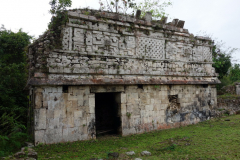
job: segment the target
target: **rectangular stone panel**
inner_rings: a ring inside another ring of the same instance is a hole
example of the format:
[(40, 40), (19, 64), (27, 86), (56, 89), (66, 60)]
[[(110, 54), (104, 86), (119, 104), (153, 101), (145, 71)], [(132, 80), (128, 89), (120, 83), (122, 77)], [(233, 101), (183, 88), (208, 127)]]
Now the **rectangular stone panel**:
[(40, 108), (42, 109), (34, 109), (34, 117), (35, 121), (34, 119), (35, 125), (35, 130), (47, 129), (46, 128), (46, 119), (47, 121), (46, 116), (46, 109), (44, 108)]

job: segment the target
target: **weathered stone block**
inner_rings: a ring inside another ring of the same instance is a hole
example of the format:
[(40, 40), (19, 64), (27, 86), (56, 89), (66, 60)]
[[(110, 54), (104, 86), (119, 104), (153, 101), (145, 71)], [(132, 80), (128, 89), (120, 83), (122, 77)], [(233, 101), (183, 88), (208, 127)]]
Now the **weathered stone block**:
[(127, 103), (127, 111), (128, 113), (132, 113), (133, 111), (133, 105), (131, 103)]
[(48, 108), (49, 95), (44, 92), (43, 95), (43, 105), (42, 103), (43, 106), (41, 107), (46, 108)]
[(62, 93), (62, 86), (58, 86), (56, 87), (52, 87), (52, 92), (55, 93)]
[(54, 118), (58, 118), (63, 117), (63, 112), (65, 111), (60, 109), (56, 109), (52, 111), (54, 112)]
[(121, 93), (121, 101), (119, 102), (124, 103), (126, 103), (127, 99), (126, 101), (126, 94), (125, 93)]
[(36, 92), (42, 93), (44, 91), (43, 88), (38, 87), (34, 89), (34, 93), (38, 93)]
[(124, 86), (107, 86), (107, 91), (110, 92), (123, 92), (124, 90)]
[(35, 141), (35, 146), (42, 143), (44, 144), (45, 142), (44, 135), (45, 137), (45, 130), (36, 130), (34, 131)]
[(78, 96), (74, 95), (71, 93), (69, 93), (68, 96), (68, 100), (76, 100), (77, 101), (78, 100)]
[(58, 129), (47, 129), (45, 133), (44, 139), (46, 140), (44, 141), (50, 143), (48, 144), (58, 143), (62, 141), (63, 134), (62, 133), (62, 128)]
[(134, 104), (136, 99), (137, 101), (138, 99), (138, 93), (127, 93), (127, 102), (129, 103), (133, 103)]
[(146, 104), (144, 105), (150, 104), (150, 94), (148, 93), (140, 93), (140, 96), (141, 104)]
[(40, 108), (42, 109), (34, 109), (35, 124), (34, 128), (35, 126), (35, 130), (47, 129), (46, 128), (46, 109), (44, 108)]
[(82, 111), (77, 110), (77, 111), (74, 112), (74, 117), (77, 118), (81, 118), (82, 116)]
[(90, 112), (88, 113), (94, 114), (95, 112), (95, 98), (92, 96), (96, 96), (93, 94), (91, 95), (89, 95), (89, 106)]
[(41, 92), (37, 92), (36, 94), (35, 92), (35, 107), (36, 109), (44, 107), (43, 106), (43, 94)]
[(59, 128), (59, 118), (51, 118), (47, 119), (47, 129), (55, 129)]
[(67, 127), (69, 128), (73, 128), (74, 126), (74, 117), (72, 116), (68, 116), (67, 119)]
[(78, 101), (76, 100), (72, 100), (72, 106), (73, 110), (76, 110), (78, 107)]
[(91, 87), (91, 92), (97, 93), (100, 92), (107, 92), (107, 87), (103, 86), (95, 86)]
[(49, 99), (48, 104), (48, 108), (49, 110), (62, 109), (64, 106), (65, 105), (63, 99), (62, 93), (49, 93), (48, 95)]
[(76, 141), (81, 140), (81, 135), (79, 133), (79, 128), (77, 127), (73, 127), (75, 128), (69, 128), (68, 131), (68, 141), (72, 142)]
[(81, 120), (80, 118), (74, 118), (74, 126), (76, 127), (80, 127), (82, 125)]
[(77, 95), (77, 102), (78, 106), (83, 106), (83, 95)]
[(154, 110), (153, 109), (153, 105), (151, 104), (152, 105), (147, 105), (145, 106), (145, 110), (150, 111)]
[(62, 142), (68, 142), (69, 141), (68, 138), (68, 132), (69, 128), (63, 128), (62, 131)]

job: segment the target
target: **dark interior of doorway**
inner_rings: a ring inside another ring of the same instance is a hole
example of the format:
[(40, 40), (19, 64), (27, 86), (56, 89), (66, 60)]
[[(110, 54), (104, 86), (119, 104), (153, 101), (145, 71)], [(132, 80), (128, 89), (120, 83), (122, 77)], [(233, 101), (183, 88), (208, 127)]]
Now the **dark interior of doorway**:
[(95, 110), (96, 124), (96, 128), (97, 138), (98, 136), (109, 135), (115, 135), (120, 134), (121, 130), (120, 127), (121, 129), (120, 111), (120, 93), (96, 93), (95, 96)]

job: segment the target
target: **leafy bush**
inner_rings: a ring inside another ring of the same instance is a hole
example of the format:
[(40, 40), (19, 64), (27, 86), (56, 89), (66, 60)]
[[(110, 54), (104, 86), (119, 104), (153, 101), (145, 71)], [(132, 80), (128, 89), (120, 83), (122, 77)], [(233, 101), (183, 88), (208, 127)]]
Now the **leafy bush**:
[(18, 122), (18, 118), (14, 113), (10, 114), (4, 113), (0, 118), (0, 157), (10, 154), (15, 151), (17, 151), (18, 148), (20, 148), (27, 137), (27, 134), (25, 133), (26, 129), (24, 125)]
[(232, 83), (229, 76), (223, 76), (223, 77), (221, 80), (220, 78), (221, 84), (219, 84), (216, 86), (218, 91), (219, 90), (223, 87), (226, 86), (233, 84)]
[(235, 82), (240, 81), (240, 64), (234, 64), (234, 66), (230, 68), (230, 72), (229, 76), (232, 83)]
[(213, 66), (215, 69), (217, 74), (218, 73), (219, 73), (219, 77), (218, 77), (222, 83), (217, 85), (216, 88), (217, 86), (218, 91), (222, 89), (222, 87), (230, 85), (232, 85), (234, 81), (240, 80), (240, 71), (239, 66), (238, 64), (234, 64), (234, 66), (231, 65), (233, 65), (231, 59), (232, 61), (232, 54), (239, 50), (238, 48), (224, 47), (225, 45), (226, 44), (221, 41), (217, 41), (217, 43), (213, 46), (212, 50), (213, 60), (214, 63)]

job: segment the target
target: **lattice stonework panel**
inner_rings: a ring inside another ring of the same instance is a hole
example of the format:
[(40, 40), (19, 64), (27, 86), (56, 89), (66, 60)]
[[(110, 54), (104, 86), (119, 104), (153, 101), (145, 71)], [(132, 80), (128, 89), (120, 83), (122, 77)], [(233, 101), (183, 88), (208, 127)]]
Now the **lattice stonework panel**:
[(139, 56), (143, 56), (147, 58), (151, 58), (162, 59), (164, 58), (165, 51), (164, 53), (164, 42), (165, 44), (164, 40), (153, 39), (151, 38), (139, 37), (138, 40), (137, 55)]
[(203, 47), (201, 46), (196, 46), (195, 48), (194, 46), (193, 53), (193, 61), (199, 61), (197, 62), (202, 61), (204, 60), (203, 57)]
[(203, 61), (208, 61), (206, 62), (212, 61), (212, 54), (210, 48), (211, 47), (203, 47)]

